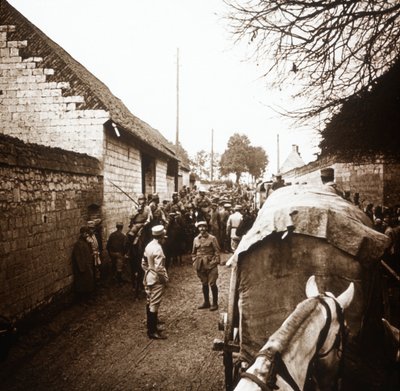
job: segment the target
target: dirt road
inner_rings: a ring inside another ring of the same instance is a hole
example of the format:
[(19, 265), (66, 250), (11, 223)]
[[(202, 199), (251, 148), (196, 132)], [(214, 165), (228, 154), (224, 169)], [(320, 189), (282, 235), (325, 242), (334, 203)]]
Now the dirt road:
[[(219, 312), (226, 311), (230, 272), (224, 265), (219, 267), (220, 310), (215, 312), (196, 309), (202, 300), (201, 285), (192, 268), (190, 260), (186, 258), (184, 266), (174, 266), (170, 271), (170, 282), (158, 316), (165, 321), (167, 340), (148, 340), (145, 328), (145, 298), (134, 302), (130, 284), (119, 287), (114, 284), (101, 288), (95, 302), (89, 305), (74, 305), (63, 311), (43, 327), (32, 330), (28, 335), (23, 335), (0, 370), (0, 389), (10, 391), (25, 390), (67, 391), (90, 390), (224, 390), (224, 373), (221, 353), (212, 350), (213, 339), (223, 335), (218, 329)], [(226, 261), (228, 255), (222, 254), (222, 260)]]

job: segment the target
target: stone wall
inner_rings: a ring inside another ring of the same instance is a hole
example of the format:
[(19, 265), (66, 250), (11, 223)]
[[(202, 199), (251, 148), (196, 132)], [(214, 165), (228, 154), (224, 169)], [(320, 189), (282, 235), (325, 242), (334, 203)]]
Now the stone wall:
[(105, 110), (79, 110), (80, 105), (84, 103), (84, 97), (80, 95), (73, 95), (69, 93), (70, 83), (60, 79), (57, 75), (57, 70), (40, 66), (44, 59), (40, 57), (22, 58), (20, 51), (33, 43), (26, 40), (22, 41), (16, 41), (8, 40), (9, 33), (15, 30), (15, 26), (0, 26), (0, 90), (1, 94), (0, 117), (0, 132), (20, 139), (30, 143), (36, 143), (82, 153), (86, 153), (101, 159), (103, 143), (103, 124), (110, 118)]
[(363, 206), (369, 203), (376, 205), (392, 206), (400, 204), (400, 163), (386, 160), (382, 157), (370, 157), (358, 159), (358, 162), (348, 162), (335, 157), (331, 157), (318, 160), (302, 167), (297, 168), (287, 172), (282, 175), (286, 183), (290, 182), (293, 184), (300, 183), (321, 184), (320, 173), (321, 168), (332, 167), (335, 171), (335, 181), (340, 190), (350, 192), (352, 201), (355, 193), (359, 193), (360, 199)]
[(156, 178), (155, 182), (156, 186), (156, 191), (159, 195), (161, 203), (163, 199), (171, 199), (172, 197), (172, 193), (174, 189), (169, 190), (168, 186), (167, 167), (167, 162), (162, 160), (157, 159), (156, 164)]
[[(112, 132), (106, 131), (106, 139), (104, 163), (104, 203), (103, 207), (105, 220), (104, 231), (104, 238), (108, 238), (109, 234), (115, 230), (115, 224), (118, 220), (124, 222), (124, 232), (129, 223), (129, 217), (131, 214), (134, 203), (124, 192), (137, 201), (138, 195), (142, 193), (141, 157), (139, 149), (135, 148), (132, 142), (128, 143), (124, 137), (120, 138), (113, 135)], [(116, 187), (117, 185), (121, 190)]]
[(50, 303), (57, 295), (61, 295), (70, 291), (72, 282), (71, 255), (72, 247), (78, 237), (80, 226), (88, 219), (88, 209), (92, 204), (102, 205), (103, 191), (103, 179), (100, 173), (101, 168), (98, 160), (88, 156), (32, 144), (25, 144), (21, 141), (4, 135), (0, 135), (0, 174), (1, 180), (0, 196), (0, 314), (16, 319), (22, 318), (29, 313)]

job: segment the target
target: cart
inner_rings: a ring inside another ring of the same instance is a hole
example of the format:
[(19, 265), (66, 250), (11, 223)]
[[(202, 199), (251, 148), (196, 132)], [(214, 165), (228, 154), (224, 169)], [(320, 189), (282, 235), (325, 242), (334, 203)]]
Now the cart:
[(352, 304), (346, 311), (346, 319), (349, 330), (349, 344), (353, 351), (348, 367), (362, 355), (360, 347), (368, 343), (368, 349), (376, 349), (380, 341), (372, 342), (381, 330), (381, 319), (384, 315), (382, 306), (381, 265), (380, 260), (389, 243), (386, 236), (374, 230), (369, 219), (359, 208), (340, 197), (332, 186), (293, 185), (278, 189), (269, 196), (260, 211), (252, 228), (242, 239), (236, 251), (226, 264), (232, 268), (227, 312), (220, 315), (219, 328), (223, 333), (223, 339), (214, 340), (214, 349), (223, 351), (226, 390), (231, 391), (239, 380), (240, 373), (247, 368), (270, 335), (278, 328), (299, 302), (305, 299), (304, 287), (310, 275), (315, 275), (320, 291), (329, 291), (336, 295), (340, 294), (352, 281), (355, 286), (355, 294)]

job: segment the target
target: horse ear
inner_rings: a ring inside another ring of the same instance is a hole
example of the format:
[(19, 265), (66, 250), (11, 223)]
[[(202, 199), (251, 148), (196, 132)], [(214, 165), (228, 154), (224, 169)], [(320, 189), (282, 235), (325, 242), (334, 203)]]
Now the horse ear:
[(315, 280), (315, 276), (313, 274), (308, 280), (306, 284), (306, 290), (305, 288), (307, 298), (309, 298), (319, 296), (319, 290)]
[(354, 296), (354, 284), (352, 281), (349, 286), (341, 295), (336, 298), (337, 301), (340, 305), (342, 309), (344, 309), (348, 307), (352, 301), (352, 300)]

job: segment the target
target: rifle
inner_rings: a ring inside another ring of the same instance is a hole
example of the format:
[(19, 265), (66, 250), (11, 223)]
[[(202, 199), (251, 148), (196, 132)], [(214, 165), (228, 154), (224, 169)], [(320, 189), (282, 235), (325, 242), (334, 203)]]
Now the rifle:
[(133, 201), (136, 206), (140, 206), (139, 205), (136, 200), (134, 200), (131, 196), (118, 186), (114, 183), (111, 180), (107, 179), (111, 184), (119, 190), (131, 200)]

